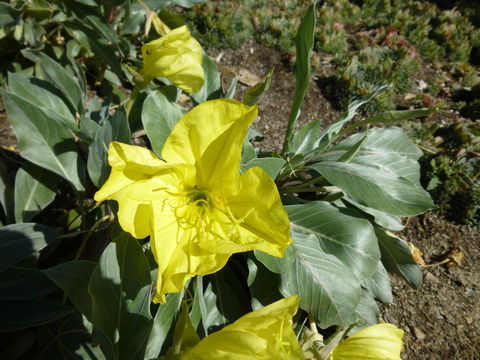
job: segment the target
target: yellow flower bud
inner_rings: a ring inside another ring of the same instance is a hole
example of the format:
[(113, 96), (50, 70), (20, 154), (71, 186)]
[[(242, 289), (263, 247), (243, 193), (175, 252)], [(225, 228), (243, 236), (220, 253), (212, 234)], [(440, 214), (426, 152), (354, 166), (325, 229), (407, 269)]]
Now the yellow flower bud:
[(145, 78), (165, 77), (169, 80), (176, 86), (189, 93), (196, 93), (202, 88), (204, 81), (204, 72), (202, 66), (203, 51), (201, 46), (196, 39), (192, 37), (186, 26), (182, 26), (169, 32), (163, 36), (142, 46), (143, 66), (142, 73)]

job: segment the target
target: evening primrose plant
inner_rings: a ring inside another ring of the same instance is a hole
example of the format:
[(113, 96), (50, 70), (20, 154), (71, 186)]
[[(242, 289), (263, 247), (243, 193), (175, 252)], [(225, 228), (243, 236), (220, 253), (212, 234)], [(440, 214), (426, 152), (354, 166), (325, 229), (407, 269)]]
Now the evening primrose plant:
[(283, 148), (269, 153), (254, 147), (252, 140), (260, 138), (251, 126), (257, 116), (259, 102), (269, 88), (272, 74), (235, 100), (235, 80), (224, 93), (215, 63), (201, 50), (184, 25), (170, 28), (156, 24), (165, 34), (158, 40), (143, 45), (139, 79), (128, 99), (118, 101), (87, 94), (78, 77), (53, 58), (39, 52), (35, 74), (10, 73), (2, 94), (7, 114), (18, 140), (18, 151), (4, 151), (0, 161), (0, 249), (0, 324), (2, 353), (12, 358), (133, 359), (308, 359), (331, 360), (364, 359), (400, 359), (403, 331), (391, 324), (378, 324), (379, 312), (376, 301), (392, 302), (389, 271), (398, 274), (414, 287), (420, 287), (423, 276), (406, 243), (394, 233), (402, 229), (402, 217), (419, 214), (435, 206), (420, 184), (418, 159), (423, 154), (394, 122), (427, 115), (436, 109), (393, 111), (358, 120), (357, 112), (389, 87), (380, 87), (364, 98), (357, 100), (329, 127), (322, 127), (319, 119), (297, 127), (301, 105), (310, 81), (310, 60), (315, 28), (315, 1), (301, 20), (298, 31), (294, 94)]

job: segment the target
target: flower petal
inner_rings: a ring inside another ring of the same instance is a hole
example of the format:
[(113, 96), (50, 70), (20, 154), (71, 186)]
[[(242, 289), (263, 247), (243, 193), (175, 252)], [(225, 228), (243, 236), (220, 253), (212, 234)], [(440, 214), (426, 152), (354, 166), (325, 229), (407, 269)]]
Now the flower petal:
[(187, 280), (196, 275), (206, 275), (217, 271), (225, 265), (231, 254), (214, 254), (199, 247), (197, 242), (198, 236), (197, 229), (186, 224), (179, 218), (178, 213), (180, 206), (176, 201), (182, 201), (181, 197), (173, 198), (171, 197), (165, 200), (161, 200), (152, 202), (151, 224), (152, 228), (151, 247), (155, 259), (159, 266), (158, 271), (156, 293), (153, 300), (155, 302), (165, 303), (165, 294), (178, 292), (182, 290)]
[[(240, 189), (237, 195), (232, 197), (227, 200), (227, 206), (234, 217), (239, 220), (239, 230), (238, 239), (223, 239), (222, 243), (212, 244), (212, 247), (216, 248), (216, 252), (236, 252), (254, 250), (258, 250), (263, 251), (273, 256), (282, 257), (285, 250), (292, 241), (290, 237), (290, 224), (288, 216), (282, 204), (276, 185), (267, 173), (262, 169), (258, 167), (253, 167), (240, 176)], [(237, 240), (233, 242), (228, 240)]]
[(169, 32), (160, 38), (142, 46), (143, 65), (142, 72), (146, 78), (165, 77), (171, 81), (174, 85), (187, 92), (192, 93), (196, 93), (202, 88), (204, 81), (204, 72), (202, 67), (203, 49), (196, 39), (192, 37), (186, 25), (184, 25)]
[(370, 326), (359, 331), (340, 343), (334, 350), (331, 355), (331, 360), (401, 360), (400, 354), (402, 349), (402, 340), (404, 331), (391, 324), (383, 323)]
[(115, 200), (119, 203), (118, 218), (123, 229), (137, 238), (143, 238), (151, 234), (150, 221), (151, 208), (150, 204), (152, 200), (167, 198), (173, 192), (183, 191), (177, 187), (189, 182), (193, 175), (193, 168), (186, 165), (167, 164), (155, 156), (151, 151), (137, 146), (133, 146), (116, 142), (112, 142), (109, 147), (109, 163), (112, 167), (111, 174), (103, 186), (94, 196), (96, 201)]
[(231, 324), (205, 338), (181, 356), (182, 360), (208, 360), (212, 359), (225, 360), (235, 359), (248, 360), (303, 360), (304, 356), (292, 327), (292, 318), (298, 308), (298, 296), (292, 296), (276, 302), (256, 311), (247, 314)]

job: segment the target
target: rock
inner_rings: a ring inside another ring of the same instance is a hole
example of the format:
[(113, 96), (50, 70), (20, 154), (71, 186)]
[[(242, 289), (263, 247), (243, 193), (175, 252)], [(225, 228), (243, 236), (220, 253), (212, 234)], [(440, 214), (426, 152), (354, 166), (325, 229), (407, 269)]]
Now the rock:
[(425, 279), (425, 281), (432, 282), (437, 282), (438, 280), (438, 278), (436, 276), (429, 272), (426, 272), (424, 277)]
[(413, 326), (412, 331), (416, 339), (421, 341), (425, 339), (426, 336), (424, 332), (423, 334), (423, 331), (416, 327), (414, 327)]
[(473, 289), (469, 288), (467, 288), (466, 291), (466, 296), (469, 297), (476, 297), (476, 293)]

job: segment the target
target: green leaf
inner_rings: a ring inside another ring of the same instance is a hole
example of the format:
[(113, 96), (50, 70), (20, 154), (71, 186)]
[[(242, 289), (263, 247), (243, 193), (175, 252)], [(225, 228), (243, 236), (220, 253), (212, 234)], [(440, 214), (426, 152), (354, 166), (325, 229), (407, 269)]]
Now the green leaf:
[(291, 141), (289, 148), (289, 152), (296, 154), (307, 154), (314, 150), (316, 147), (321, 134), (322, 133), (321, 122), (317, 120), (308, 123), (304, 125), (295, 132)]
[(347, 111), (334, 123), (329, 126), (322, 134), (318, 141), (318, 145), (317, 150), (322, 150), (328, 147), (334, 141), (338, 138), (341, 130), (346, 123), (353, 119), (360, 107), (372, 100), (375, 97), (383, 93), (388, 90), (391, 86), (385, 85), (375, 89), (370, 96), (363, 100), (358, 100), (351, 103), (348, 107)]
[(300, 113), (300, 109), (308, 87), (310, 79), (310, 60), (314, 42), (315, 26), (315, 12), (316, 0), (312, 4), (308, 9), (306, 13), (303, 17), (297, 32), (296, 43), (296, 60), (294, 72), (295, 76), (295, 87), (292, 108), (289, 116), (288, 125), (285, 142), (283, 148), (284, 152), (288, 152), (294, 129)]
[(413, 258), (412, 254), (405, 241), (399, 238), (394, 235), (379, 228), (374, 228), (379, 242), (380, 249), (382, 254), (382, 262), (387, 270), (397, 274), (404, 278), (413, 288), (419, 288), (422, 284), (423, 279), (422, 272), (420, 268)]
[(323, 154), (317, 156), (317, 159), (329, 161), (337, 161), (357, 143), (366, 136), (366, 139), (361, 148), (350, 162), (369, 165), (376, 165), (397, 175), (406, 178), (419, 185), (420, 172), (420, 168), (417, 160), (422, 156), (422, 152), (410, 139), (403, 130), (397, 127), (389, 127), (387, 128), (374, 128), (364, 132), (359, 133), (349, 137)]
[(365, 327), (379, 323), (378, 322), (380, 312), (378, 306), (373, 298), (367, 291), (363, 290), (362, 293), (362, 297), (355, 311), (357, 317), (356, 320), (356, 325), (355, 329), (358, 330)]
[(111, 141), (118, 141), (129, 144), (131, 137), (129, 123), (124, 109), (120, 107), (113, 116), (107, 117), (101, 127), (96, 133), (93, 141), (89, 148), (89, 152), (87, 166), (90, 177), (95, 186), (100, 186), (105, 182), (108, 176), (108, 147)]
[(44, 54), (41, 53), (38, 55), (40, 60), (37, 64), (40, 73), (38, 76), (54, 85), (62, 94), (65, 101), (69, 106), (73, 113), (77, 112), (82, 115), (84, 111), (83, 106), (83, 93), (80, 86), (74, 76), (65, 70), (64, 67), (59, 64), (51, 58)]
[(56, 176), (50, 172), (34, 165), (26, 161), (16, 174), (14, 195), (15, 201), (15, 218), (16, 222), (28, 222), (54, 200), (56, 194), (55, 190), (56, 186)]
[(91, 321), (92, 317), (92, 301), (89, 293), (88, 292), (88, 286), (91, 276), (96, 265), (95, 262), (83, 260), (77, 260), (75, 261), (65, 262), (53, 267), (43, 270), (43, 273), (60, 288), (66, 293), (77, 309)]
[(147, 259), (138, 241), (125, 233), (121, 233), (104, 251), (95, 270), (92, 275), (89, 286), (89, 292), (92, 299), (92, 322), (94, 326), (94, 333), (97, 337), (107, 358), (112, 359), (143, 359), (153, 321), (150, 313), (151, 289), (150, 271)]
[(166, 304), (160, 304), (154, 317), (152, 329), (149, 336), (145, 354), (145, 359), (154, 359), (158, 357), (165, 345), (166, 341), (170, 334), (173, 326), (173, 323), (180, 309), (184, 293), (182, 292), (174, 294), (168, 294), (166, 298)]
[(16, 95), (8, 92), (4, 92), (4, 101), (8, 116), (18, 140), (18, 145), (21, 155), (26, 159), (37, 165), (54, 172), (70, 182), (77, 191), (84, 191), (84, 164), (77, 151), (76, 143), (68, 129), (64, 125), (49, 117), (47, 113)]
[(72, 360), (105, 360), (105, 356), (103, 355), (99, 346), (94, 343), (93, 338), (88, 330), (88, 326), (83, 320), (80, 313), (76, 312), (67, 317), (51, 323), (44, 327), (38, 333), (37, 343), (38, 351), (37, 355), (34, 359), (43, 360), (53, 359)]
[(366, 279), (362, 282), (362, 286), (375, 298), (385, 303), (389, 303), (393, 302), (393, 298), (389, 275), (381, 261), (378, 266), (376, 271), (370, 278)]
[(364, 217), (384, 228), (394, 231), (400, 231), (404, 229), (402, 222), (400, 217), (388, 214), (384, 212), (361, 205), (349, 198), (345, 196), (342, 199), (346, 206), (353, 206), (358, 212), (365, 213)]
[(246, 105), (254, 105), (258, 104), (261, 100), (262, 96), (269, 90), (274, 72), (273, 68), (267, 75), (264, 81), (259, 83), (252, 87), (247, 90), (243, 95), (243, 100), (242, 102)]
[(225, 93), (224, 98), (231, 99), (233, 99), (235, 95), (237, 85), (240, 78), (238, 75), (234, 77), (228, 89)]
[(189, 315), (188, 309), (185, 303), (182, 306), (182, 310), (180, 314), (179, 318), (176, 323), (174, 333), (173, 344), (167, 353), (167, 357), (159, 359), (179, 359), (180, 352), (196, 345), (200, 340), (199, 336), (196, 332)]
[(13, 301), (0, 301), (0, 317), (2, 320), (0, 323), (0, 332), (11, 332), (34, 326), (45, 324), (63, 317), (71, 313), (73, 309), (57, 303), (45, 301), (26, 300), (22, 301), (17, 300)]
[(145, 100), (142, 111), (142, 121), (150, 142), (155, 153), (160, 156), (164, 144), (178, 120), (185, 114), (185, 110), (180, 106), (169, 101), (163, 93), (159, 91), (151, 91)]
[(0, 2), (0, 27), (11, 25), (16, 23), (18, 17), (21, 13), (21, 9), (17, 9), (11, 5), (7, 3), (2, 2), (1, 4)]
[(215, 99), (219, 97), (221, 92), (221, 82), (220, 75), (214, 62), (211, 58), (204, 54), (202, 65), (205, 75), (205, 81), (203, 86), (201, 90), (195, 94), (191, 94), (192, 99), (199, 104), (208, 100)]
[(286, 161), (284, 159), (271, 157), (267, 157), (265, 158), (254, 158), (244, 165), (241, 166), (241, 171), (242, 173), (253, 167), (259, 167), (263, 169), (273, 180), (277, 177)]
[[(9, 170), (9, 166), (7, 162), (0, 156), (0, 225), (4, 225), (2, 223), (4, 220), (6, 224), (7, 223), (14, 222), (14, 178)], [(2, 213), (2, 210), (5, 217), (3, 220)]]
[(419, 117), (423, 117), (441, 110), (438, 108), (434, 107), (432, 108), (427, 108), (408, 110), (400, 110), (388, 111), (361, 121), (356, 122), (348, 126), (342, 131), (341, 130), (340, 136), (348, 133), (354, 129), (358, 127), (363, 126), (369, 124), (390, 124)]
[(325, 253), (321, 248), (318, 241), (315, 237), (299, 233), (293, 233), (294, 242), (291, 246), (294, 259), (287, 271), (281, 274), (282, 280), (281, 292), (285, 296), (298, 294), (300, 298), (300, 307), (313, 316), (320, 327), (326, 328), (332, 325), (337, 325), (345, 327), (353, 323), (356, 317), (355, 310), (361, 300), (361, 288), (358, 280), (349, 268), (335, 256)]
[(257, 310), (282, 298), (282, 296), (279, 290), (281, 283), (281, 279), (280, 275), (270, 271), (259, 261), (253, 257), (250, 257), (247, 262), (249, 273), (247, 281), (250, 290), (251, 298), (251, 306), (253, 310)]
[(31, 268), (11, 267), (0, 272), (0, 300), (22, 300), (31, 299), (51, 293), (59, 289), (58, 287), (43, 274), (41, 270)]
[(364, 206), (376, 209), (393, 215), (406, 216), (419, 214), (435, 207), (429, 195), (426, 191), (409, 180), (398, 176), (378, 166), (353, 163), (331, 162), (319, 162), (309, 167), (317, 171), (332, 184), (338, 187), (349, 197), (360, 204)]
[(249, 304), (250, 298), (246, 291), (245, 286), (239, 273), (238, 269), (232, 268), (232, 260), (229, 264), (219, 271), (205, 278), (207, 281), (203, 294), (195, 294), (203, 297), (200, 308), (202, 320), (203, 329), (206, 335), (219, 329), (230, 323), (235, 321), (242, 316), (251, 311)]
[(41, 250), (54, 240), (58, 233), (56, 230), (43, 225), (32, 223), (19, 223), (0, 227), (0, 237), (2, 240), (0, 243), (0, 271), (1, 271), (11, 266)]
[(8, 73), (8, 91), (20, 97), (24, 100), (41, 109), (44, 113), (73, 130), (77, 130), (78, 126), (75, 117), (62, 99), (63, 97), (62, 93), (53, 85), (49, 82), (20, 73)]
[(380, 252), (374, 230), (372, 226), (367, 220), (349, 215), (347, 209), (340, 210), (327, 202), (319, 201), (313, 201), (307, 204), (286, 206), (290, 218), (292, 233), (294, 240), (298, 234), (302, 237), (308, 237), (317, 242), (319, 246), (324, 252), (335, 256), (351, 269), (358, 279), (366, 279), (373, 275), (380, 260)]

